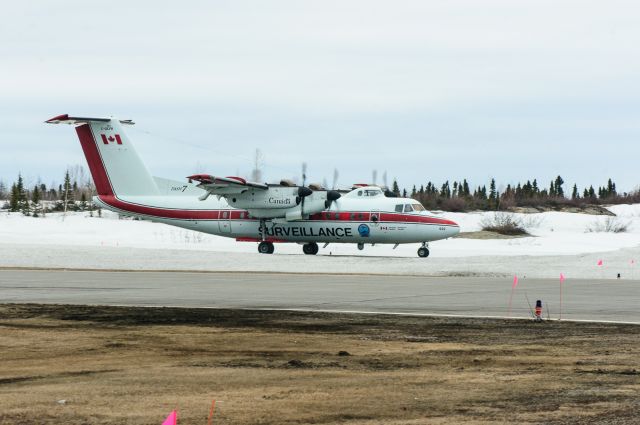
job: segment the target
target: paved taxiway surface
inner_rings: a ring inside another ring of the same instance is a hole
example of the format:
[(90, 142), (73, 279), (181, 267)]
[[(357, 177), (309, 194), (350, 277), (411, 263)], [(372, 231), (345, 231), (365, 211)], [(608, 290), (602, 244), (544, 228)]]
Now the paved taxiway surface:
[[(261, 274), (255, 273), (129, 272), (30, 270), (0, 270), (0, 303), (48, 303), (236, 308), (298, 309), (307, 310), (485, 316), (507, 316), (512, 280), (503, 278), (384, 276), (376, 275)], [(617, 321), (640, 323), (640, 281), (623, 280), (567, 279), (563, 286), (562, 319)], [(513, 297), (512, 317), (526, 317), (529, 313), (528, 298), (531, 304), (541, 298), (548, 307), (552, 318), (559, 316), (559, 282), (555, 280), (521, 278)]]

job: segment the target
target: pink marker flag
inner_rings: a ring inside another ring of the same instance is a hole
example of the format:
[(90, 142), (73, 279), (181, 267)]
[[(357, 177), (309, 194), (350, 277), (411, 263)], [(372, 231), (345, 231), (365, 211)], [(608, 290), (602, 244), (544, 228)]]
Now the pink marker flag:
[(603, 260), (601, 259), (599, 260), (598, 260), (597, 264), (598, 266), (602, 266), (603, 264)]
[(563, 273), (560, 273), (560, 283), (563, 283), (565, 281), (565, 277)]
[(170, 413), (162, 424), (163, 425), (177, 425), (177, 414), (176, 410), (175, 410)]
[(512, 289), (513, 289), (517, 286), (518, 282), (518, 278), (517, 275), (514, 275), (513, 283), (512, 285)]

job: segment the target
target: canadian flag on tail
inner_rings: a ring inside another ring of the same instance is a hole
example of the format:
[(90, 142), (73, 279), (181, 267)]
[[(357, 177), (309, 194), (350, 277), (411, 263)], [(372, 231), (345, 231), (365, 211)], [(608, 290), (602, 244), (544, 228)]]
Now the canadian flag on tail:
[(101, 138), (104, 144), (107, 145), (111, 143), (115, 142), (119, 145), (122, 145), (122, 141), (120, 135), (118, 134), (106, 136), (105, 134), (101, 134)]

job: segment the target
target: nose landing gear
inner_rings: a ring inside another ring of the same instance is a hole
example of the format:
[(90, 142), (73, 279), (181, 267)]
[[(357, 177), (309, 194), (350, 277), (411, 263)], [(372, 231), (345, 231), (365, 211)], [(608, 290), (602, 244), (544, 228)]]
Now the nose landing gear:
[(417, 252), (419, 257), (421, 258), (425, 258), (429, 256), (430, 253), (428, 247), (428, 243), (426, 242), (424, 242)]

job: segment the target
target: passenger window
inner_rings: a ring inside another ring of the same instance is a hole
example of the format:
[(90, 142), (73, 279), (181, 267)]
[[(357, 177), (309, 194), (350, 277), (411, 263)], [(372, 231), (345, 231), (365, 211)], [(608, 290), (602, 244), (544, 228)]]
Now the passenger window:
[(363, 192), (361, 191), (359, 191), (357, 192), (358, 196), (362, 196)]
[(228, 218), (228, 212), (224, 211), (226, 212), (223, 212), (222, 216), (224, 219)]
[(355, 213), (351, 213), (350, 215), (350, 219), (353, 220), (355, 220)]
[(409, 212), (413, 211), (413, 209), (411, 205), (409, 204), (405, 204), (404, 208), (404, 212)]
[(339, 217), (339, 213), (335, 213), (335, 219), (338, 220), (339, 220), (340, 216)]
[(403, 212), (403, 205), (401, 204), (399, 204), (395, 206), (395, 211), (398, 212)]

